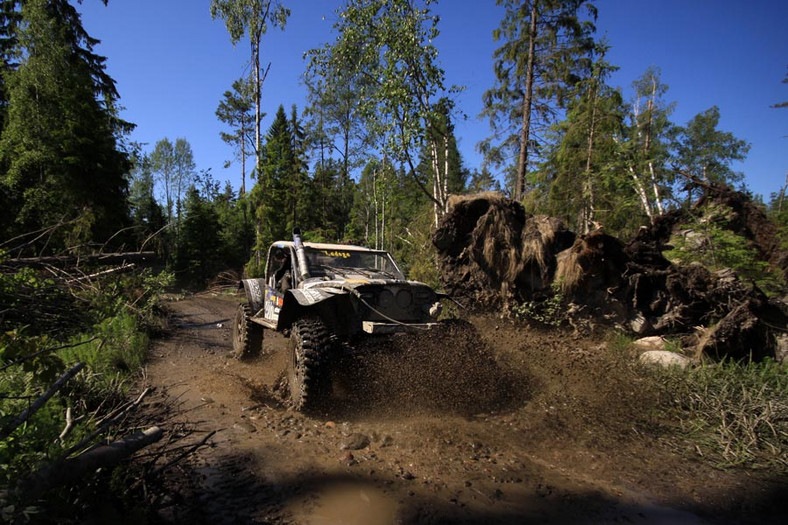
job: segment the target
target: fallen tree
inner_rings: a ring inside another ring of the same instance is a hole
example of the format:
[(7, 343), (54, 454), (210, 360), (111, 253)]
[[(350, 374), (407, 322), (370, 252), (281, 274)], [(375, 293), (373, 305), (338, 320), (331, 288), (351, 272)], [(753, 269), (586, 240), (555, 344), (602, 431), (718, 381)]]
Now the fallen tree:
[(785, 273), (786, 256), (779, 249), (775, 230), (762, 211), (752, 204), (747, 196), (729, 189), (707, 185), (705, 195), (693, 211), (679, 210), (660, 216), (649, 228), (643, 227), (630, 243), (625, 243), (599, 229), (580, 236), (568, 231), (558, 219), (528, 214), (520, 204), (495, 193), (454, 198), (446, 215), (433, 235), (443, 286), (455, 299), (478, 308), (508, 311), (520, 304), (555, 298), (560, 293), (567, 311), (592, 323), (617, 325), (637, 335), (676, 335), (700, 354), (716, 358), (746, 358), (783, 357), (788, 310), (785, 305), (769, 299), (756, 285), (742, 281), (732, 270), (711, 271), (698, 263), (683, 265), (673, 264), (663, 255), (676, 228), (700, 212), (700, 206), (715, 202), (734, 210), (732, 224), (738, 233), (753, 242), (759, 257)]

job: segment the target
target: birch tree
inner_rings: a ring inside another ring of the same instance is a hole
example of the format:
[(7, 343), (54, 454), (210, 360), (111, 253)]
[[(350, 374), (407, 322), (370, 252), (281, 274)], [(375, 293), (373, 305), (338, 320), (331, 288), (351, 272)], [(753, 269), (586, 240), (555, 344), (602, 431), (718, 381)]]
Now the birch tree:
[[(435, 104), (447, 91), (444, 86), (444, 71), (438, 64), (438, 52), (433, 42), (439, 33), (437, 28), (438, 18), (429, 11), (433, 0), (348, 0), (338, 15), (338, 21), (334, 27), (338, 35), (335, 42), (311, 53), (310, 69), (327, 83), (353, 80), (358, 96), (358, 113), (365, 123), (368, 133), (380, 139), (378, 145), (383, 155), (390, 155), (393, 161), (405, 164), (414, 180), (433, 204), (435, 223), (446, 212), (448, 204), (448, 186), (442, 171), (433, 167), (432, 180), (423, 180), (416, 169), (417, 157), (422, 140), (430, 143), (436, 159), (438, 150), (446, 147), (443, 139), (435, 139), (439, 114)], [(334, 89), (334, 85), (327, 85), (325, 89)]]
[(633, 82), (635, 92), (629, 117), (630, 121), (627, 139), (625, 167), (632, 181), (632, 186), (644, 212), (651, 222), (665, 211), (664, 199), (670, 190), (671, 176), (665, 165), (669, 158), (669, 139), (674, 127), (668, 118), (674, 106), (663, 101), (669, 87), (660, 81), (660, 69), (650, 66), (641, 77)]
[(262, 87), (270, 67), (270, 63), (263, 69), (261, 65), (261, 48), (262, 36), (267, 32), (269, 25), (276, 28), (284, 29), (290, 10), (275, 0), (211, 0), (210, 11), (212, 18), (220, 18), (224, 20), (233, 45), (238, 44), (244, 37), (248, 38), (250, 46), (250, 55), (251, 77), (253, 85), (254, 112), (255, 118), (255, 138), (254, 142), (255, 160), (255, 166), (259, 165), (261, 146), (261, 121), (262, 117), (261, 102)]

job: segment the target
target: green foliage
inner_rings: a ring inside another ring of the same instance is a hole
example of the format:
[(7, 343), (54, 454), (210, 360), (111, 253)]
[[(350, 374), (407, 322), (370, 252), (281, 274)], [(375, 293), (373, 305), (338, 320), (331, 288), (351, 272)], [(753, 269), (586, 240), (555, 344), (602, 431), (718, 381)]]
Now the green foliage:
[(129, 202), (133, 227), (133, 245), (141, 249), (152, 249), (163, 256), (166, 243), (162, 240), (163, 230), (167, 222), (164, 211), (155, 198), (155, 183), (152, 164), (150, 156), (136, 149), (132, 158), (133, 169), (130, 174)]
[(636, 228), (639, 223), (633, 223), (632, 216), (637, 213), (625, 167), (620, 162), (623, 152), (621, 142), (624, 126), (625, 109), (620, 92), (606, 85), (605, 80), (616, 68), (605, 60), (607, 44), (597, 44), (598, 56), (591, 68), (591, 75), (576, 85), (577, 94), (568, 104), (566, 119), (553, 126), (550, 136), (552, 145), (546, 148), (546, 161), (541, 170), (542, 177), (536, 182), (534, 190), (546, 193), (545, 205), (535, 207), (536, 212), (561, 218), (570, 229), (585, 234), (600, 223), (612, 234), (628, 228)]
[(221, 269), (221, 256), (222, 244), (220, 236), (220, 228), (219, 217), (215, 209), (210, 202), (200, 196), (199, 191), (193, 187), (188, 192), (184, 207), (184, 216), (181, 227), (176, 257), (175, 269), (188, 280), (195, 281), (201, 286)]
[[(305, 184), (294, 147), (295, 137), (294, 131), (285, 113), (284, 108), (280, 105), (274, 120), (266, 136), (266, 142), (258, 170), (258, 180), (250, 193), (250, 202), (255, 214), (256, 238), (253, 257), (257, 266), (258, 253), (265, 254), (270, 244), (275, 240), (288, 239), (294, 226), (300, 225), (299, 219), (302, 215), (306, 191)], [(247, 272), (260, 270), (247, 266)]]
[(757, 258), (757, 252), (750, 241), (743, 236), (736, 233), (729, 227), (733, 210), (721, 205), (713, 205), (707, 207), (702, 216), (692, 223), (679, 226), (679, 234), (672, 237), (670, 242), (675, 247), (664, 254), (671, 261), (683, 264), (700, 263), (713, 270), (728, 268), (735, 270), (742, 278), (753, 281), (767, 293), (780, 291), (785, 284), (778, 271), (771, 270), (768, 263)]
[[(54, 295), (42, 290), (55, 289), (60, 299), (57, 309), (86, 311), (82, 316), (60, 315), (53, 309), (50, 315), (37, 315), (33, 326), (18, 325), (18, 317), (9, 317), (9, 310), (3, 310), (0, 314), (8, 330), (0, 336), (0, 397), (0, 428), (5, 428), (51, 385), (64, 370), (78, 362), (86, 363), (86, 368), (74, 377), (38, 411), (0, 443), (0, 487), (10, 487), (17, 480), (54, 459), (92, 430), (97, 420), (126, 399), (129, 379), (141, 368), (148, 342), (148, 334), (157, 327), (161, 317), (159, 297), (164, 288), (173, 282), (171, 273), (154, 274), (148, 270), (131, 274), (91, 279), (91, 286), (69, 288), (66, 294), (62, 284), (28, 269), (12, 275), (0, 273), (0, 289), (13, 300), (13, 290), (22, 295), (31, 290), (43, 291), (37, 297)], [(57, 438), (63, 427), (63, 413), (70, 406), (81, 423), (64, 441)], [(27, 303), (19, 296), (13, 304), (13, 310)], [(54, 495), (46, 505), (58, 499)]]
[(664, 390), (670, 417), (677, 417), (686, 437), (696, 445), (699, 454), (719, 468), (738, 466), (757, 468), (768, 467), (788, 468), (788, 367), (768, 360), (760, 363), (740, 363), (726, 362), (706, 365), (681, 371), (675, 368), (653, 370)]
[(220, 103), (216, 111), (217, 118), (230, 127), (231, 133), (224, 132), (220, 133), (222, 140), (233, 147), (236, 158), (240, 158), (242, 166), (240, 195), (244, 195), (246, 191), (246, 159), (254, 150), (254, 114), (252, 113), (254, 106), (253, 92), (254, 88), (250, 79), (238, 79), (232, 85), (233, 91), (225, 91), (224, 98)]
[[(595, 30), (596, 9), (592, 1), (584, 0), (568, 0), (557, 2), (550, 0), (497, 0), (497, 4), (506, 10), (500, 24), (493, 34), (493, 38), (502, 43), (493, 53), (496, 84), (483, 94), (484, 107), (482, 115), (489, 119), (493, 135), (478, 145), (487, 162), (501, 166), (515, 159), (516, 178), (513, 195), (519, 201), (525, 194), (526, 175), (531, 157), (536, 156), (537, 130), (544, 130), (554, 117), (556, 107), (564, 107), (568, 94), (581, 77), (585, 76), (593, 46), (592, 34)], [(587, 13), (587, 19), (580, 18)]]
[(3, 196), (2, 237), (6, 238), (59, 225), (53, 235), (35, 242), (36, 247), (52, 250), (77, 247), (95, 239), (108, 239), (128, 224), (127, 185), (124, 175), (130, 168), (121, 140), (132, 126), (117, 118), (115, 82), (104, 72), (104, 59), (91, 51), (97, 41), (89, 37), (82, 28), (79, 13), (65, 0), (31, 0), (21, 4), (14, 42), (14, 53), (20, 60), (18, 67), (1, 71), (6, 90), (7, 104), (0, 136), (0, 186)]
[(703, 181), (708, 181), (726, 184), (731, 186), (743, 180), (743, 174), (735, 172), (730, 168), (731, 162), (744, 160), (751, 146), (745, 141), (737, 138), (731, 133), (717, 130), (720, 118), (720, 112), (718, 106), (713, 106), (707, 110), (693, 117), (684, 128), (679, 128), (674, 147), (676, 151), (676, 164), (683, 172)]
[[(445, 150), (446, 130), (444, 113), (447, 106), (438, 100), (448, 93), (444, 85), (444, 72), (437, 62), (438, 51), (433, 42), (438, 35), (438, 18), (429, 11), (433, 0), (374, 0), (370, 1), (352, 0), (345, 4), (334, 27), (338, 37), (334, 43), (310, 52), (309, 76), (313, 85), (331, 94), (342, 96), (342, 84), (353, 87), (356, 107), (352, 117), (365, 123), (365, 140), (374, 140), (390, 162), (407, 165), (412, 175), (439, 210), (445, 210), (448, 197), (446, 174), (439, 170), (432, 170), (433, 178), (441, 180), (429, 190), (416, 168), (416, 156), (425, 142), (431, 143), (433, 148)], [(347, 132), (356, 128), (348, 122), (339, 128)], [(345, 146), (349, 145), (350, 137), (345, 134)], [(336, 99), (331, 97), (332, 109)], [(313, 113), (321, 115), (317, 108)]]
[(515, 317), (551, 327), (558, 327), (565, 323), (567, 319), (566, 299), (562, 291), (560, 283), (553, 283), (551, 286), (551, 294), (544, 298), (534, 299), (513, 307), (512, 311)]
[[(28, 472), (43, 462), (54, 457), (60, 447), (55, 444), (55, 438), (61, 432), (62, 416), (65, 406), (65, 400), (58, 396), (49, 402), (12, 435), (0, 442), (0, 487), (6, 486), (21, 472)], [(31, 372), (26, 372), (19, 368), (4, 370), (0, 377), (0, 427), (3, 427), (29, 406), (41, 393), (39, 383)]]

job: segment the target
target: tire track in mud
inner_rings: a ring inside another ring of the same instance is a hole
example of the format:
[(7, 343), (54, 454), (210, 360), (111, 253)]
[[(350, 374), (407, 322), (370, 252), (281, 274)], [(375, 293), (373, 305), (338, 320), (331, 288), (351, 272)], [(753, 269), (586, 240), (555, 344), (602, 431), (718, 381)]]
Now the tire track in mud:
[[(263, 357), (251, 363), (231, 358), (230, 325), (237, 298), (202, 296), (173, 301), (170, 334), (154, 345), (146, 376), (161, 398), (177, 399), (182, 409), (168, 428), (187, 423), (205, 432), (216, 430), (210, 446), (201, 448), (167, 473), (168, 504), (157, 518), (170, 523), (480, 523), (567, 522), (702, 523), (696, 515), (666, 505), (715, 513), (696, 501), (709, 495), (708, 486), (690, 499), (676, 493), (677, 473), (662, 473), (663, 485), (648, 482), (655, 474), (638, 468), (631, 449), (616, 459), (616, 449), (605, 455), (567, 435), (585, 433), (606, 445), (619, 436), (601, 436), (597, 427), (581, 427), (588, 413), (569, 423), (549, 410), (562, 411), (559, 394), (579, 382), (570, 365), (559, 383), (548, 385), (560, 364), (536, 365), (561, 350), (556, 338), (497, 331), (497, 324), (482, 321), (479, 333), (465, 329), (418, 339), (404, 337), (377, 343), (375, 352), (360, 353), (342, 361), (343, 371), (335, 374), (334, 396), (320, 413), (307, 416), (287, 410), (276, 391), (285, 362), (286, 339), (266, 330)], [(572, 340), (568, 363), (588, 354), (592, 343)], [(570, 403), (575, 393), (567, 390), (563, 402)], [(588, 384), (576, 392), (593, 392)], [(639, 452), (647, 454), (649, 442)], [(542, 425), (551, 418), (556, 425)]]

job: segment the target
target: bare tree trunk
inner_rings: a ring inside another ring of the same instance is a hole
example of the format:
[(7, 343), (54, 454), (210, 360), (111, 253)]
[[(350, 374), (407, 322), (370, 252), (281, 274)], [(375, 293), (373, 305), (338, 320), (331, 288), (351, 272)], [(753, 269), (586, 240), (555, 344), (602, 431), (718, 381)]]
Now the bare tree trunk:
[(649, 218), (649, 219), (652, 224), (654, 219), (646, 191), (642, 183), (632, 167), (630, 165), (629, 170), (634, 182), (634, 186), (637, 194), (639, 198), (644, 211)]
[(536, 4), (536, 2), (532, 2), (531, 6), (527, 63), (526, 68), (526, 83), (523, 101), (522, 116), (522, 126), (520, 142), (520, 150), (518, 168), (517, 182), (514, 196), (517, 201), (522, 200), (525, 192), (525, 177), (527, 168), (528, 156), (528, 148), (530, 137), (530, 125), (532, 104), (535, 63), (534, 56), (538, 14)]
[(653, 167), (653, 163), (650, 161), (648, 162), (653, 192), (654, 194), (655, 204), (660, 215), (664, 214), (664, 210), (656, 178), (655, 172)]
[(50, 489), (75, 480), (99, 468), (113, 466), (139, 450), (161, 439), (163, 432), (160, 428), (155, 426), (143, 431), (140, 431), (107, 445), (97, 447), (79, 456), (55, 463), (42, 469), (23, 481), (19, 487), (19, 492), (26, 500), (31, 501)]
[(379, 213), (377, 191), (377, 185), (378, 171), (376, 168), (373, 172), (373, 193), (374, 215), (375, 246), (375, 249), (379, 249)]
[(595, 207), (593, 182), (591, 169), (594, 143), (597, 105), (596, 86), (592, 94), (592, 112), (589, 130), (587, 148), (587, 158), (585, 172), (584, 202), (582, 228), (583, 233), (587, 233), (591, 230), (591, 226), (595, 219)]
[(431, 140), (430, 143), (431, 157), (431, 161), (433, 173), (433, 195), (435, 199), (433, 203), (434, 213), (434, 223), (437, 228), (442, 210), (440, 191), (441, 186), (440, 179), (440, 172), (437, 148), (435, 140)]
[(444, 173), (443, 180), (442, 205), (442, 209), (443, 213), (448, 213), (448, 205), (449, 191), (448, 187), (449, 169), (449, 143), (448, 132), (444, 137)]
[(259, 48), (261, 35), (259, 29), (256, 34), (250, 38), (251, 43), (252, 65), (254, 72), (254, 92), (255, 114), (255, 168), (259, 168), (260, 161), (261, 141), (261, 93), (260, 56), (260, 52)]

